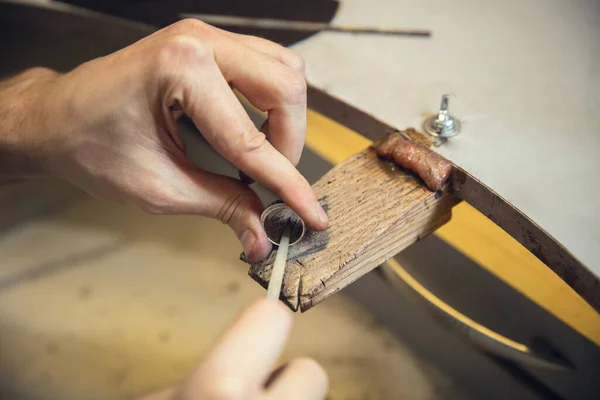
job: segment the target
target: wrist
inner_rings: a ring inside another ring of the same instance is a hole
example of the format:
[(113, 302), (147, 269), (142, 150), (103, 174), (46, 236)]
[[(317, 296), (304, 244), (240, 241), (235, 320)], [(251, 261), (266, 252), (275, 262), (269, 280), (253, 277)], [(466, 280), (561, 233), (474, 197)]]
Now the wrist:
[(48, 99), (59, 74), (51, 70), (43, 68), (32, 68), (12, 78), (0, 83), (0, 177), (15, 177), (44, 176), (49, 174), (49, 154), (56, 138), (52, 133), (53, 119), (52, 103)]

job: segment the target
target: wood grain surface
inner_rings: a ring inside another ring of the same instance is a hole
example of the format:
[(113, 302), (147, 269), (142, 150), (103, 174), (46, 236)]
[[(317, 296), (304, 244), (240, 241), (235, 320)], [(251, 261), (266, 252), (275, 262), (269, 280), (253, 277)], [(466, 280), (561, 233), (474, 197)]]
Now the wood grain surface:
[[(330, 225), (324, 232), (309, 232), (302, 241), (290, 249), (281, 295), (281, 300), (294, 310), (306, 311), (323, 300), (351, 283), (416, 241), (431, 233), (450, 219), (451, 209), (456, 202), (455, 197), (449, 192), (431, 192), (418, 178), (388, 162), (380, 160), (372, 149), (367, 149), (344, 161), (324, 175), (312, 186), (329, 215)], [(265, 262), (251, 265), (249, 275), (266, 288), (270, 277), (275, 250)]]

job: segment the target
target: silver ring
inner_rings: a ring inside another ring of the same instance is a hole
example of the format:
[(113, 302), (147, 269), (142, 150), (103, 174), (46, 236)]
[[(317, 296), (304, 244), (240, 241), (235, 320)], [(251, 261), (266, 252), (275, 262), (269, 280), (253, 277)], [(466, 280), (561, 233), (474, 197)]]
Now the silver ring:
[(304, 237), (306, 230), (305, 224), (303, 220), (290, 207), (283, 203), (276, 203), (266, 208), (261, 215), (260, 220), (261, 224), (265, 230), (268, 239), (271, 243), (275, 245), (279, 245), (279, 243), (269, 235), (269, 233), (265, 226), (268, 217), (274, 218), (279, 213), (281, 219), (287, 219), (291, 218), (300, 222), (302, 230), (298, 238), (289, 244), (289, 247), (297, 243)]

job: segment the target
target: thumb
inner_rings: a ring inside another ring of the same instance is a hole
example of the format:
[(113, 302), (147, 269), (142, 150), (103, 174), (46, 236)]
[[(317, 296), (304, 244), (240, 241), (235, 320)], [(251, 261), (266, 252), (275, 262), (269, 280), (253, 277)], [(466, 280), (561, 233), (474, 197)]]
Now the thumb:
[(202, 215), (219, 220), (232, 228), (241, 242), (246, 256), (251, 261), (259, 261), (267, 257), (272, 247), (260, 222), (260, 217), (263, 207), (261, 200), (253, 190), (238, 180), (209, 172), (194, 165), (187, 165), (183, 171), (191, 181), (193, 186), (186, 197), (190, 197), (183, 206), (186, 210), (182, 210), (182, 212)]

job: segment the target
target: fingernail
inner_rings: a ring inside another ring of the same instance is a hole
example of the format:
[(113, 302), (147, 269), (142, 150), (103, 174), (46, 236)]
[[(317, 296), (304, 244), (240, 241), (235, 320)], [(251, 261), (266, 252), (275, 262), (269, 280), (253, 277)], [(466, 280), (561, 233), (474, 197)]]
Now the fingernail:
[(252, 251), (256, 242), (256, 237), (253, 232), (249, 229), (246, 229), (240, 238), (241, 241), (243, 246), (244, 252), (247, 258), (250, 259)]
[(324, 223), (324, 224), (328, 224), (329, 220), (328, 221), (328, 217), (321, 205), (317, 202), (316, 211), (317, 211), (317, 215), (320, 221)]

